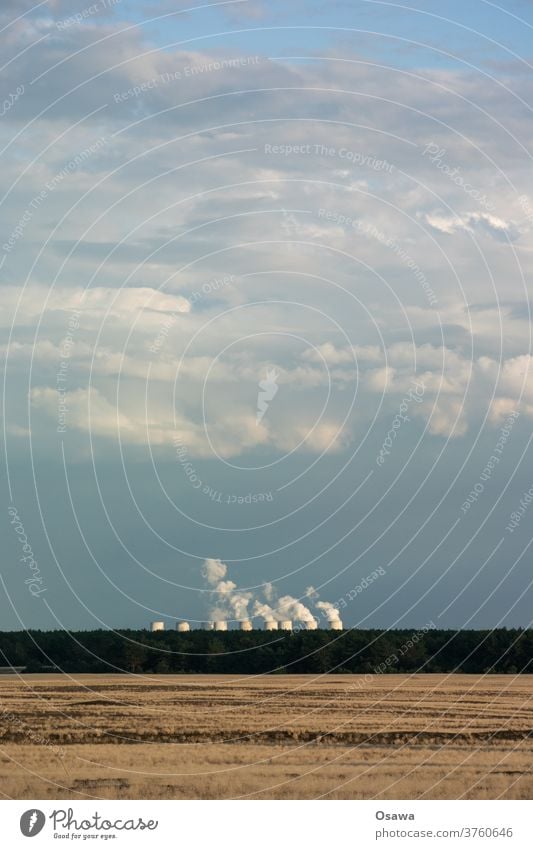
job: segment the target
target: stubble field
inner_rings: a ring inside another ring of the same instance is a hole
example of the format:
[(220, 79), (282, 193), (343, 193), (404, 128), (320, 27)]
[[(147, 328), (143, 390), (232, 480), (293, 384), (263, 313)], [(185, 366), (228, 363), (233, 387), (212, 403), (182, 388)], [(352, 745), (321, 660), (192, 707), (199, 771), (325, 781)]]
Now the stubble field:
[(0, 791), (4, 798), (124, 798), (183, 798), (380, 799), (533, 798), (533, 724), (533, 676), (412, 675), (236, 676), (28, 675), (0, 677)]

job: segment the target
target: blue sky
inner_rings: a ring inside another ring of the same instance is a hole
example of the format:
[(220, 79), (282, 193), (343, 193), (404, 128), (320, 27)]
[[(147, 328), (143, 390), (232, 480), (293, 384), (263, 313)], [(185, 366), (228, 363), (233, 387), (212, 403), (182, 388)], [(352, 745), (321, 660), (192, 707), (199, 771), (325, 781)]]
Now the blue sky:
[[(4, 382), (4, 514), (1, 606), (3, 627), (143, 627), (152, 619), (202, 621), (212, 614), (261, 622), (266, 605), (276, 617), (319, 615), (319, 604), (338, 604), (347, 626), (527, 626), (530, 620), (530, 447), (533, 400), (530, 305), (533, 217), (531, 162), (531, 2), (448, 4), (424, 3), (420, 10), (390, 2), (215, 4), (176, 15), (177, 3), (49, 3), (4, 3), (0, 16), (5, 61), (1, 108), (0, 305)], [(384, 571), (348, 605), (340, 602), (379, 568)]]
[[(145, 5), (132, 3), (124, 7), (128, 18), (143, 25), (144, 30), (161, 46), (173, 42), (197, 39), (216, 47), (219, 43), (245, 51), (253, 48), (264, 54), (291, 55), (294, 46), (305, 47), (304, 54), (338, 48), (350, 41), (352, 49), (368, 50), (373, 59), (384, 58), (404, 66), (451, 67), (461, 60), (485, 67), (492, 62), (531, 58), (531, 29), (533, 22), (531, 2), (516, 2), (501, 4), (477, 1), (469, 3), (452, 2), (443, 7), (441, 3), (407, 3), (360, 1), (341, 3), (257, 3), (211, 4), (196, 4), (203, 9), (182, 13), (174, 4), (157, 6), (147, 19)], [(193, 9), (195, 4), (182, 3), (183, 8)], [(156, 18), (166, 16), (149, 24), (150, 17)]]

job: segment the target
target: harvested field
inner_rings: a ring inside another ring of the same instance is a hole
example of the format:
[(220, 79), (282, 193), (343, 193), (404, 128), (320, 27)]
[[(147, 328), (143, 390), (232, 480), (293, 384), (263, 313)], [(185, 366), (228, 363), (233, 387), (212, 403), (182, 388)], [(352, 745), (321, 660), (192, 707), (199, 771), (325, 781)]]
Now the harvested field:
[(533, 750), (533, 680), (532, 676), (394, 675), (271, 676), (183, 676), (29, 675), (0, 678), (0, 788), (7, 798), (406, 798), (532, 798), (533, 788), (531, 769)]

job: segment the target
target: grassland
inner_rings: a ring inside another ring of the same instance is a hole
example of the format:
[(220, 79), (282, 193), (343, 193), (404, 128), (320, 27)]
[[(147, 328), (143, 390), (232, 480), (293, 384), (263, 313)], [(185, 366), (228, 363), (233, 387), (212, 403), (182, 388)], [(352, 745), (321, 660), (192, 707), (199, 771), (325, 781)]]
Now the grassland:
[(27, 675), (0, 677), (0, 790), (5, 798), (266, 798), (301, 799), (318, 798), (533, 798), (533, 676), (402, 675), (331, 675), (225, 676)]

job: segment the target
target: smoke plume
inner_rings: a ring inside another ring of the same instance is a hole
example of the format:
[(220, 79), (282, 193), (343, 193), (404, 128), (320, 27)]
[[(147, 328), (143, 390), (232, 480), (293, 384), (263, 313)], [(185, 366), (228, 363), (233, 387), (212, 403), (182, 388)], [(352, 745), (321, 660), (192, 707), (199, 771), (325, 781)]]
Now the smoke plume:
[(205, 559), (204, 565), (203, 574), (209, 584), (214, 585), (223, 578), (224, 578), (227, 572), (227, 566), (218, 559)]
[(338, 609), (332, 603), (319, 601), (316, 604), (317, 609), (322, 610), (330, 622), (334, 622), (339, 621), (340, 617)]
[[(261, 618), (266, 622), (288, 620), (305, 625), (316, 623), (316, 618), (308, 607), (298, 599), (288, 595), (277, 598), (273, 585), (267, 582), (262, 585), (261, 592), (256, 594), (248, 591), (239, 590), (236, 584), (227, 578), (228, 566), (219, 559), (210, 558), (205, 560), (202, 573), (213, 594), (214, 599), (210, 615), (213, 620), (227, 619), (244, 620), (249, 618), (250, 604), (253, 616)], [(313, 587), (307, 587), (304, 597), (319, 610), (331, 622), (340, 620), (339, 613), (335, 605), (329, 602), (318, 601), (319, 595)]]
[(252, 597), (251, 593), (239, 591), (236, 584), (230, 580), (224, 580), (227, 574), (227, 566), (219, 559), (210, 559), (204, 561), (203, 574), (208, 584), (212, 587), (215, 600), (211, 612), (211, 616), (213, 620), (230, 619), (242, 620), (248, 618), (248, 606)]

